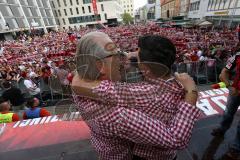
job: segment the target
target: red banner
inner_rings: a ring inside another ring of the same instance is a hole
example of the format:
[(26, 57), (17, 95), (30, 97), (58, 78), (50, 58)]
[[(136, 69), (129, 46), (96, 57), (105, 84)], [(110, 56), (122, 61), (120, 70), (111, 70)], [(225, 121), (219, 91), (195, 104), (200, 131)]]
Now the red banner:
[[(61, 116), (52, 116), (27, 120), (20, 121), (15, 123), (7, 124), (0, 124), (0, 153), (3, 152), (13, 151), (46, 146), (64, 143), (68, 142), (79, 141), (85, 140), (90, 138), (90, 131), (88, 127), (84, 121), (81, 121), (81, 117), (79, 112), (74, 112), (70, 114), (65, 114)], [(203, 119), (209, 116), (218, 114), (222, 114), (226, 107), (227, 98), (228, 94), (228, 89), (218, 89), (205, 91), (199, 93), (199, 99), (197, 103), (197, 107), (203, 111), (204, 115)]]
[(205, 116), (206, 117), (218, 114), (223, 114), (223, 113), (226, 108), (227, 97), (229, 92), (230, 91), (226, 88), (221, 88), (223, 89), (218, 89), (203, 91), (199, 93), (199, 98), (196, 105), (198, 108), (202, 110)]
[(92, 4), (94, 13), (96, 16), (98, 14), (97, 5), (97, 0), (92, 0)]
[[(3, 152), (22, 150), (41, 147), (58, 144), (76, 141), (80, 141), (85, 140), (90, 138), (90, 131), (88, 127), (84, 121), (79, 121), (78, 114), (77, 112), (70, 115), (66, 114), (63, 116), (52, 116), (20, 121), (15, 123), (5, 124), (0, 124), (0, 153)], [(76, 119), (76, 121), (73, 120)]]

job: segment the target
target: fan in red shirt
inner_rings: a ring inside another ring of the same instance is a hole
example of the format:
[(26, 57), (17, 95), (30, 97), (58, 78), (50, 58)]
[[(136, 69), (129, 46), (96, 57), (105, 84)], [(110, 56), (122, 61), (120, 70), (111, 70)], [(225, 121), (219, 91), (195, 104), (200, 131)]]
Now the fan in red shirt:
[(0, 101), (0, 124), (3, 123), (9, 123), (19, 121), (19, 117), (17, 114), (13, 113), (12, 113), (8, 110), (10, 110), (10, 106), (9, 102), (4, 100), (4, 99), (1, 98)]
[(76, 39), (76, 36), (72, 33), (68, 33), (69, 37), (69, 41), (73, 43)]
[(41, 77), (43, 78), (45, 83), (48, 84), (48, 79), (51, 75), (51, 69), (48, 65), (48, 61), (45, 57), (42, 61), (42, 68), (41, 69), (42, 73)]
[(23, 114), (23, 119), (32, 119), (42, 117), (46, 117), (51, 115), (47, 110), (43, 108), (39, 108), (38, 105), (39, 107), (39, 100), (37, 98), (33, 98), (29, 100), (28, 99), (27, 106), (30, 108), (26, 110), (25, 111)]

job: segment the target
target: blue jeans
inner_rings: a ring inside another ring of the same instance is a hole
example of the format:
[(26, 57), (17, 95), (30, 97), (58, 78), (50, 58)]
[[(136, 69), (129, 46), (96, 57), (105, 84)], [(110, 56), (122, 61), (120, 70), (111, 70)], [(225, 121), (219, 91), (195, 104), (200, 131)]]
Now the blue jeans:
[[(240, 105), (240, 96), (232, 96), (231, 93), (228, 97), (228, 99), (225, 112), (224, 111), (223, 119), (221, 123), (221, 128), (223, 131), (227, 131), (230, 128), (234, 118), (235, 113), (237, 112), (238, 108)], [(240, 152), (240, 120), (238, 123), (237, 129), (237, 133), (232, 147)]]

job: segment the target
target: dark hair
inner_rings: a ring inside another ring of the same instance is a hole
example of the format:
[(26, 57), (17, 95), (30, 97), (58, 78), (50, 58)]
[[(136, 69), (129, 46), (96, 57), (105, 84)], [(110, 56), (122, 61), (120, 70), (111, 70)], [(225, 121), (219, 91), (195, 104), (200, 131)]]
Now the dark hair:
[(140, 61), (141, 62), (153, 62), (162, 64), (166, 66), (167, 66), (170, 70), (172, 65), (175, 61), (176, 57), (176, 48), (172, 42), (167, 38), (157, 35), (148, 35), (139, 38), (138, 45), (140, 49), (139, 55)]
[(34, 101), (35, 103), (34, 97), (28, 99), (26, 104), (28, 108), (29, 107), (33, 107), (34, 105)]
[(2, 87), (5, 89), (7, 89), (11, 87), (11, 83), (9, 81), (5, 81), (2, 83)]
[(7, 102), (7, 100), (2, 97), (0, 97), (0, 104), (1, 104), (5, 102)]

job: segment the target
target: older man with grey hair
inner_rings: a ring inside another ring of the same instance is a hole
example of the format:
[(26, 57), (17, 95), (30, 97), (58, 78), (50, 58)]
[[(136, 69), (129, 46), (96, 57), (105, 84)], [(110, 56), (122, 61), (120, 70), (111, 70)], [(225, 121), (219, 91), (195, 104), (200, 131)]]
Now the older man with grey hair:
[[(98, 99), (93, 99), (93, 94), (85, 89), (84, 94), (89, 95), (89, 97), (74, 95), (74, 99), (84, 120), (86, 121), (91, 130), (91, 141), (96, 150), (99, 154), (100, 159), (105, 160), (131, 160), (133, 155), (132, 154), (132, 150), (134, 143), (128, 140), (116, 136), (109, 128), (102, 118), (102, 117), (110, 115), (113, 107), (109, 107), (110, 104), (107, 104)], [(99, 32), (91, 32), (82, 37), (77, 47), (76, 58), (77, 73), (83, 79), (92, 81), (97, 80), (104, 80), (111, 79), (114, 81), (120, 80), (120, 70), (119, 55), (117, 49), (115, 45), (110, 38), (106, 34)], [(103, 127), (106, 132), (101, 132)]]
[[(196, 86), (191, 77), (186, 74), (177, 74), (173, 78), (167, 66), (171, 66), (175, 59), (176, 50), (174, 45), (168, 39), (158, 36), (147, 36), (142, 38), (140, 49), (144, 49), (143, 45), (150, 41), (150, 43), (154, 43), (159, 46), (151, 46), (155, 54), (151, 55), (155, 62), (169, 61), (169, 64), (163, 68), (167, 70), (165, 77), (156, 72), (160, 69), (157, 63), (147, 65), (141, 64), (141, 70), (144, 71), (145, 81), (140, 83), (132, 84), (128, 84), (116, 82), (121, 79), (120, 73), (121, 63), (120, 55), (112, 41), (105, 33), (94, 32), (86, 35), (79, 41), (77, 52), (77, 73), (73, 79), (72, 86), (75, 93), (74, 98), (84, 119), (86, 120), (91, 130), (91, 140), (101, 159), (106, 160), (129, 160), (133, 159), (166, 160), (176, 160), (176, 150), (185, 148), (187, 145), (191, 136), (193, 125), (201, 113), (195, 106), (197, 98), (197, 92), (194, 90)], [(151, 52), (141, 51), (140, 61), (144, 61)]]
[[(116, 46), (109, 37), (105, 33), (99, 32), (91, 32), (81, 38), (79, 45), (77, 47), (77, 55), (76, 59), (77, 71), (79, 75), (86, 79), (95, 80), (101, 78), (101, 80), (108, 78), (112, 79), (110, 80), (116, 81), (120, 80), (120, 65), (117, 61), (120, 55), (118, 53)], [(107, 70), (111, 68), (111, 69), (113, 71)]]

